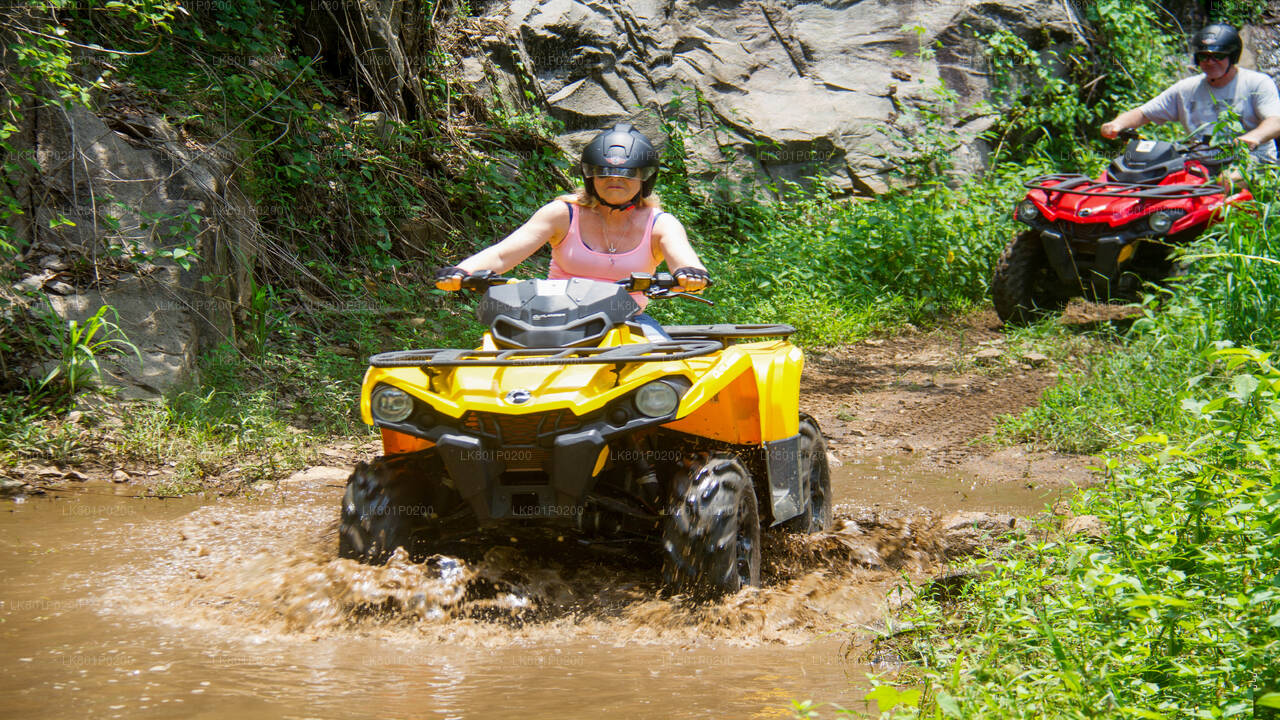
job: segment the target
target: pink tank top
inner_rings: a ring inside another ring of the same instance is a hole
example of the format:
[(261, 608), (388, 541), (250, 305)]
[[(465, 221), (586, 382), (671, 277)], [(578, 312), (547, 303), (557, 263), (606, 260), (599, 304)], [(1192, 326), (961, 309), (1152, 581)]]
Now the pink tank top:
[[(650, 208), (643, 237), (638, 246), (630, 250), (613, 254), (597, 252), (586, 246), (581, 237), (579, 227), (580, 207), (566, 202), (569, 207), (571, 216), (570, 226), (565, 236), (559, 244), (552, 248), (548, 279), (584, 278), (611, 282), (627, 279), (632, 272), (653, 273), (658, 264), (652, 249), (652, 230), (661, 212)], [(630, 293), (643, 311), (649, 299), (641, 293)]]

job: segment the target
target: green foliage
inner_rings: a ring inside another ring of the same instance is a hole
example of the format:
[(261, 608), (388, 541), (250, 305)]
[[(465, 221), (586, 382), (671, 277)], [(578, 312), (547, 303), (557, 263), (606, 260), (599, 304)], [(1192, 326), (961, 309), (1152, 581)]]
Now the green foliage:
[(1082, 494), (1074, 503), (1074, 512), (1099, 516), (1107, 531), (1103, 540), (1051, 536), (1004, 558), (988, 560), (991, 575), (972, 585), (956, 607), (921, 598), (907, 621), (913, 625), (908, 651), (940, 717), (1248, 717), (1258, 707), (1269, 706), (1280, 686), (1280, 547), (1275, 540), (1280, 521), (1277, 465), (1280, 455), (1280, 376), (1268, 353), (1232, 348), (1211, 352), (1208, 371), (1215, 394), (1184, 393), (1181, 403), (1188, 424), (1179, 441), (1164, 433), (1142, 436), (1124, 447), (1129, 463), (1114, 457), (1107, 462), (1107, 482)]
[[(55, 355), (59, 363), (39, 382), (38, 391), (56, 391), (69, 397), (82, 389), (94, 385), (99, 381), (101, 372), (99, 357), (105, 355), (117, 355), (124, 351), (131, 351), (141, 364), (141, 356), (137, 348), (130, 342), (118, 325), (118, 313), (110, 305), (104, 305), (82, 323), (75, 320), (67, 321), (64, 326), (56, 314), (46, 315)], [(115, 317), (114, 321), (107, 317), (108, 313)]]
[(1221, 339), (1273, 349), (1280, 340), (1280, 310), (1274, 301), (1280, 291), (1280, 179), (1268, 169), (1256, 169), (1246, 177), (1254, 200), (1229, 207), (1226, 221), (1210, 229), (1185, 258), (1193, 271), (1180, 300), (1186, 311), (1202, 316), (1200, 343)]
[[(217, 3), (188, 22), (174, 25), (174, 42), (128, 61), (127, 70), (142, 86), (164, 100), (165, 109), (196, 136), (217, 137), (233, 133), (247, 153), (242, 184), (253, 199), (264, 228), (283, 249), (282, 257), (263, 258), (262, 281), (292, 285), (298, 272), (290, 256), (312, 265), (358, 266), (376, 271), (405, 268), (405, 253), (442, 257), (442, 247), (492, 240), (495, 227), (514, 227), (548, 199), (567, 165), (546, 139), (555, 128), (545, 116), (502, 104), (486, 109), (491, 124), (478, 133), (453, 127), (453, 117), (470, 89), (451, 78), (458, 72), (456, 61), (439, 46), (425, 50), (422, 84), (430, 114), (408, 120), (384, 111), (365, 111), (362, 101), (334, 93), (334, 82), (313, 59), (297, 51), (304, 6), (270, 0)], [(403, 246), (403, 225), (416, 220), (436, 230), (432, 244)], [(341, 294), (346, 288), (326, 286)]]
[(72, 462), (83, 456), (88, 448), (82, 433), (59, 417), (59, 405), (46, 403), (47, 397), (35, 397), (30, 394), (0, 394), (0, 467), (15, 465), (20, 459), (37, 458), (58, 463)]
[(315, 461), (317, 447), (296, 428), (288, 424), (279, 412), (270, 390), (234, 394), (234, 388), (230, 391), (211, 390), (205, 396), (195, 392), (180, 393), (165, 403), (144, 403), (131, 407), (119, 430), (96, 442), (97, 449), (108, 453), (119, 462), (161, 465), (172, 463), (172, 477), (152, 490), (158, 494), (169, 495), (197, 492), (215, 484), (222, 489), (244, 489), (256, 482), (274, 480)]
[[(1116, 353), (1094, 357), (1085, 369), (1046, 393), (1041, 407), (1006, 425), (1005, 432), (1075, 451), (1107, 450), (1105, 482), (1073, 499), (1073, 513), (1099, 517), (1108, 531), (1102, 540), (1062, 536), (1052, 527), (1000, 559), (986, 558), (991, 573), (974, 582), (957, 603), (948, 605), (921, 595), (905, 620), (913, 630), (894, 639), (913, 662), (907, 674), (922, 688), (924, 702), (903, 717), (1249, 717), (1276, 703), (1280, 683), (1280, 546), (1275, 539), (1280, 523), (1280, 374), (1270, 354), (1277, 342), (1275, 295), (1280, 276), (1273, 222), (1279, 202), (1274, 176), (1253, 172), (1246, 177), (1256, 200), (1236, 207), (1184, 257), (1188, 275), (1150, 297)], [(1247, 342), (1263, 349), (1238, 348)]]
[(1150, 1), (1097, 0), (1084, 5), (1093, 32), (1089, 43), (1072, 43), (1064, 49), (1055, 49), (1046, 38), (1023, 38), (999, 28), (986, 36), (993, 73), (993, 87), (996, 104), (1004, 109), (1001, 122), (990, 133), (996, 147), (995, 158), (1018, 160), (1039, 152), (1053, 158), (1060, 171), (1076, 170), (1079, 148), (1099, 143), (1098, 126), (1120, 112), (1140, 105), (1178, 76), (1185, 65), (1181, 44), (1161, 22), (1160, 6)]
[(1238, 28), (1246, 24), (1256, 24), (1265, 19), (1270, 6), (1267, 0), (1218, 0), (1209, 5), (1210, 18), (1211, 22), (1223, 22), (1231, 24)]
[[(9, 254), (18, 249), (11, 218), (23, 214), (23, 209), (11, 192), (21, 181), (22, 175), (34, 165), (32, 159), (9, 159), (17, 155), (11, 139), (23, 124), (24, 113), (35, 107), (46, 106), (89, 105), (91, 91), (99, 87), (111, 72), (84, 75), (77, 56), (87, 51), (111, 58), (120, 58), (122, 53), (145, 52), (134, 48), (158, 44), (181, 9), (178, 0), (113, 0), (100, 4), (74, 2), (70, 0), (28, 0), (0, 5), (0, 41), (12, 56), (12, 64), (0, 78), (0, 150), (7, 159), (0, 167), (0, 180), (6, 189), (0, 196), (0, 253)], [(74, 31), (85, 24), (92, 24), (95, 43), (86, 40)]]

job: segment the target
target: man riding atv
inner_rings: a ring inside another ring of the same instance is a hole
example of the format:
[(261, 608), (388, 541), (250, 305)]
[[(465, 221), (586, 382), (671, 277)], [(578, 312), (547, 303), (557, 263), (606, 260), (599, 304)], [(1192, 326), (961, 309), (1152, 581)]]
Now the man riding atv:
[(1215, 124), (1224, 110), (1231, 109), (1240, 117), (1244, 130), (1235, 140), (1247, 145), (1259, 160), (1275, 163), (1277, 159), (1275, 139), (1280, 136), (1280, 94), (1274, 81), (1265, 74), (1237, 66), (1242, 50), (1242, 43), (1236, 28), (1216, 22), (1200, 30), (1191, 38), (1192, 57), (1201, 74), (1177, 82), (1140, 107), (1126, 111), (1101, 126), (1101, 135), (1114, 140), (1123, 130), (1137, 128), (1149, 123), (1180, 122), (1190, 133)]

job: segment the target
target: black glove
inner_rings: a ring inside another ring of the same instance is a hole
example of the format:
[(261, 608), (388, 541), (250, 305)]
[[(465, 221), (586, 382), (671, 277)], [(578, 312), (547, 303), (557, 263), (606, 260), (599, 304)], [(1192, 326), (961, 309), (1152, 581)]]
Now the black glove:
[(702, 279), (705, 283), (704, 287), (709, 287), (713, 284), (709, 274), (705, 269), (687, 266), (676, 269), (672, 274), (678, 280), (682, 278), (691, 279)]
[(468, 272), (461, 268), (456, 266), (445, 266), (436, 270), (433, 282), (440, 282), (455, 276), (464, 278), (468, 276)]

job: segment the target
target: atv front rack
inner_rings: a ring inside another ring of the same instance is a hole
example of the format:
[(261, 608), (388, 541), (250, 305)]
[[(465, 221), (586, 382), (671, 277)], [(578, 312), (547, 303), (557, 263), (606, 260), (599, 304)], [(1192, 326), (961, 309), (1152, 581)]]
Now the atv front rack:
[(706, 338), (723, 340), (734, 339), (786, 337), (797, 332), (793, 326), (782, 324), (715, 324), (713, 325), (687, 325), (663, 326), (663, 330), (674, 339), (683, 339)]
[(369, 365), (379, 368), (410, 367), (426, 368), (538, 366), (596, 364), (617, 364), (676, 361), (710, 354), (722, 350), (725, 345), (718, 340), (701, 340), (671, 341), (606, 347), (535, 348), (516, 348), (490, 351), (480, 350), (438, 349), (413, 350), (381, 353), (370, 358)]
[(1224, 188), (1214, 183), (1208, 183), (1196, 185), (1167, 185), (1109, 182), (1100, 182), (1080, 174), (1053, 174), (1038, 177), (1024, 183), (1024, 187), (1049, 193), (1058, 192), (1069, 194), (1103, 197), (1120, 197), (1153, 200), (1182, 199), (1225, 194)]

